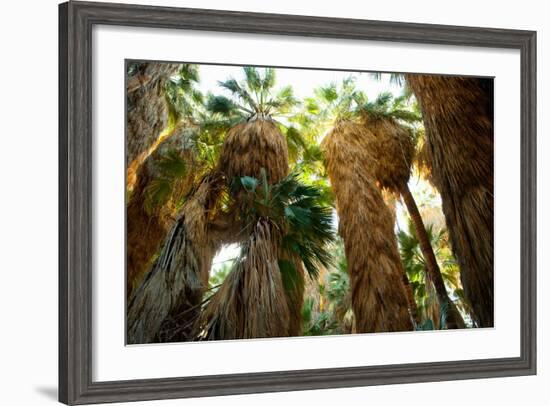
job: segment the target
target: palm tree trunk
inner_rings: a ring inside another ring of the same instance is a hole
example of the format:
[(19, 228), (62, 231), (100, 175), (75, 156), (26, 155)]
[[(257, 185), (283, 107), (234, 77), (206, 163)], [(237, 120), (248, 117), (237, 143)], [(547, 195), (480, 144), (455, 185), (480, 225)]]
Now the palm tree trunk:
[(370, 171), (372, 165), (362, 143), (364, 129), (357, 124), (346, 121), (337, 124), (325, 138), (322, 145), (326, 158), (326, 168), (335, 194), (337, 211), (339, 216), (339, 232), (344, 241), (348, 270), (350, 276), (352, 304), (358, 333), (376, 332), (404, 331), (413, 329), (406, 292), (403, 283), (403, 267), (399, 255), (392, 216)]
[[(417, 306), (413, 291), (411, 287), (410, 282), (404, 267), (402, 267), (402, 279), (406, 294), (412, 319), (413, 319), (417, 325), (421, 322), (420, 314), (418, 314)], [(390, 212), (392, 217), (392, 221), (395, 226), (396, 222), (396, 194), (388, 189), (382, 189), (382, 194), (384, 201)]]
[(417, 325), (421, 322), (420, 317), (418, 313), (417, 305), (414, 296), (414, 294), (407, 275), (405, 269), (403, 269), (403, 273), (402, 278), (406, 294), (410, 312), (412, 318)]
[(242, 255), (219, 289), (210, 299), (201, 316), (202, 337), (207, 340), (248, 339), (252, 338), (285, 337), (290, 335), (290, 317), (287, 299), (278, 263), (278, 247), (280, 243), (280, 236), (277, 229), (267, 219), (259, 219), (248, 238), (244, 243)]
[(493, 285), (494, 263), (494, 223), (494, 201), (493, 189), (494, 169), (493, 98), (493, 79), (487, 79), (429, 75), (407, 74), (406, 79), (421, 107), (426, 134), (428, 162), (431, 167), (432, 180), (441, 194), (443, 208), (454, 254), (460, 266), (461, 278), (465, 296), (473, 310), (475, 320), (482, 327), (492, 327), (494, 320)]
[(285, 286), (285, 292), (287, 299), (289, 311), (289, 336), (298, 336), (302, 335), (302, 308), (304, 300), (305, 282), (305, 272), (302, 262), (299, 257), (295, 256), (289, 258), (289, 254), (279, 251), (279, 261), (284, 260), (292, 263), (296, 272), (296, 276), (294, 280), (290, 281), (289, 286)]
[[(129, 344), (139, 344), (170, 341), (174, 338), (181, 341), (194, 339), (194, 323), (198, 318), (203, 295), (208, 283), (208, 277), (212, 260), (221, 243), (220, 241), (213, 241), (208, 230), (210, 216), (220, 191), (220, 176), (210, 174), (203, 179), (193, 194), (184, 205), (180, 215), (165, 240), (159, 257), (148, 274), (129, 300), (127, 311), (127, 340)], [(175, 331), (166, 332), (167, 328)]]
[(416, 232), (420, 247), (427, 265), (426, 268), (429, 278), (432, 282), (436, 291), (441, 308), (446, 305), (447, 309), (447, 317), (446, 324), (449, 329), (465, 328), (465, 324), (460, 314), (452, 301), (448, 296), (439, 266), (432, 247), (424, 224), (415, 200), (407, 184), (402, 189), (403, 199), (411, 217)]
[(161, 133), (169, 125), (169, 107), (165, 95), (165, 85), (170, 76), (176, 73), (180, 64), (152, 63), (146, 62), (137, 64), (137, 71), (127, 79), (127, 120), (126, 129), (127, 139), (126, 168), (130, 168), (131, 164), (137, 159), (142, 161), (150, 147), (155, 143)]

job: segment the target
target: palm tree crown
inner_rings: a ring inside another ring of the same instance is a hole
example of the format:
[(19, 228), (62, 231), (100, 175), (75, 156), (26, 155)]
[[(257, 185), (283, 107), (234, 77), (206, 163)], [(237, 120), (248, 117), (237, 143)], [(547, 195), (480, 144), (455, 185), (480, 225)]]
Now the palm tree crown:
[(288, 113), (300, 103), (294, 95), (291, 86), (282, 87), (274, 94), (276, 81), (275, 70), (272, 68), (265, 68), (262, 75), (260, 71), (254, 67), (244, 67), (243, 70), (245, 78), (241, 81), (231, 78), (225, 81), (218, 82), (221, 87), (229, 91), (232, 97), (230, 98), (220, 95), (209, 95), (207, 103), (207, 109), (212, 112), (226, 115), (235, 114), (239, 115), (243, 119), (249, 119), (255, 116), (270, 117), (277, 115), (283, 115)]

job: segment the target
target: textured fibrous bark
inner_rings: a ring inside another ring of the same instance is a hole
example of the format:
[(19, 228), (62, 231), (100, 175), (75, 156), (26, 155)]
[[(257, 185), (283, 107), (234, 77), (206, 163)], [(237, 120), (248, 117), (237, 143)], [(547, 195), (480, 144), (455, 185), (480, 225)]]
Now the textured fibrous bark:
[[(220, 241), (212, 239), (208, 230), (210, 218), (220, 191), (221, 176), (214, 174), (204, 177), (192, 195), (183, 206), (180, 216), (172, 227), (164, 243), (159, 257), (146, 277), (129, 301), (127, 313), (127, 340), (129, 344), (170, 341), (170, 332), (163, 332), (167, 326), (179, 326), (174, 335), (178, 335), (178, 341), (193, 339), (194, 322), (197, 320), (203, 295), (208, 283), (208, 277), (213, 257), (220, 246)], [(178, 318), (177, 322), (173, 319)]]
[[(420, 324), (420, 316), (418, 312), (418, 308), (410, 282), (406, 271), (404, 267), (402, 267), (402, 279), (404, 286), (407, 298), (410, 313), (413, 320), (416, 324)], [(396, 210), (397, 194), (393, 191), (386, 188), (381, 188), (382, 196), (391, 215), (392, 224), (396, 225), (397, 217)]]
[(290, 335), (290, 313), (278, 263), (278, 248), (281, 241), (275, 226), (265, 219), (260, 219), (253, 228), (248, 240), (244, 242), (244, 253), (218, 290), (209, 301), (203, 313), (204, 339), (210, 340), (227, 339), (240, 339), (270, 337), (282, 337)]
[(356, 331), (362, 333), (412, 330), (413, 326), (409, 311), (406, 293), (402, 278), (404, 273), (398, 250), (391, 214), (374, 179), (372, 158), (364, 147), (364, 130), (361, 125), (348, 121), (338, 122), (324, 140), (322, 146), (325, 153), (328, 174), (336, 197), (336, 204), (339, 217), (339, 232), (344, 241), (352, 292), (352, 305), (356, 321)]
[(178, 71), (180, 64), (144, 62), (135, 64), (135, 70), (126, 82), (127, 92), (126, 151), (126, 168), (130, 168), (131, 164), (137, 159), (144, 159), (148, 151), (154, 144), (163, 130), (168, 126), (169, 118), (169, 107), (165, 95), (165, 88), (167, 80)]
[(287, 142), (285, 138), (273, 120), (266, 118), (255, 118), (236, 125), (229, 130), (225, 139), (220, 157), (220, 167), (230, 181), (235, 177), (249, 176), (261, 179), (261, 168), (266, 171), (267, 179), (270, 184), (276, 183), (288, 175), (289, 171)]
[(173, 181), (172, 190), (166, 204), (160, 207), (147, 208), (146, 202), (149, 188), (163, 176), (160, 164), (167, 155), (174, 151), (191, 166), (192, 160), (190, 152), (186, 148), (186, 134), (183, 130), (164, 140), (149, 156), (148, 156), (140, 167), (136, 175), (136, 182), (129, 196), (126, 209), (127, 245), (127, 297), (130, 298), (134, 289), (141, 283), (143, 277), (152, 265), (151, 260), (158, 251), (162, 242), (173, 223), (174, 205), (178, 199), (188, 192), (192, 186), (194, 178), (194, 172), (190, 169), (184, 178)]
[(390, 191), (396, 195), (399, 195), (401, 187), (408, 182), (415, 150), (410, 129), (399, 124), (396, 120), (389, 118), (374, 118), (364, 113), (360, 122), (362, 129), (361, 148), (363, 148), (370, 159), (369, 166), (373, 178), (381, 188)]
[(493, 299), (494, 197), (493, 193), (494, 157), (493, 122), (493, 79), (409, 74), (406, 79), (420, 105), (426, 132), (426, 153), (424, 159), (429, 162), (433, 182), (439, 191), (453, 250), (461, 271), (461, 280), (466, 298), (470, 302), (477, 323), (483, 327), (493, 327)]
[[(297, 258), (289, 258), (280, 248), (280, 243), (272, 225), (261, 220), (252, 230), (243, 223), (241, 227), (250, 233), (248, 244), (247, 258), (236, 266), (231, 272), (206, 308), (203, 321), (206, 325), (207, 339), (270, 337), (297, 335), (301, 332), (301, 307), (303, 302), (304, 284), (304, 271), (301, 261)], [(272, 118), (258, 115), (231, 128), (225, 138), (220, 157), (219, 167), (229, 181), (237, 177), (250, 176), (261, 180), (264, 169), (268, 184), (277, 183), (289, 174), (287, 141)], [(297, 274), (294, 286), (283, 288), (278, 260), (289, 260), (295, 268)], [(237, 210), (247, 210), (247, 202), (241, 193), (234, 197)], [(266, 256), (266, 263), (262, 263), (258, 256), (262, 251)], [(250, 297), (260, 301), (255, 309)], [(276, 253), (275, 262), (271, 261), (272, 249)], [(274, 320), (278, 312), (280, 320)]]
[[(377, 182), (388, 194), (401, 195), (411, 217), (420, 245), (422, 253), (427, 265), (425, 269), (428, 277), (434, 284), (440, 305), (448, 307), (446, 323), (448, 328), (464, 328), (465, 324), (456, 307), (447, 294), (441, 273), (423, 221), (413, 196), (409, 190), (408, 185), (415, 149), (411, 130), (391, 118), (373, 118), (365, 114), (361, 122), (364, 127), (364, 145), (372, 162), (374, 175)], [(416, 311), (416, 304), (406, 274), (403, 278), (413, 316), (418, 323), (418, 315)]]

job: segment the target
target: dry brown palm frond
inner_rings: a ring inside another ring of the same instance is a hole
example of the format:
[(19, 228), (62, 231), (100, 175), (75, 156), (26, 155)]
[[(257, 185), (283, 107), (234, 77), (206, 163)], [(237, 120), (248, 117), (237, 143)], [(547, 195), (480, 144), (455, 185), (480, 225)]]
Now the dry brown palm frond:
[(392, 223), (395, 225), (397, 221), (397, 215), (396, 206), (399, 195), (392, 190), (385, 188), (381, 188), (381, 191), (382, 197), (392, 217)]
[(413, 164), (420, 175), (425, 179), (434, 187), (435, 187), (432, 177), (432, 169), (430, 153), (429, 146), (425, 139), (425, 133), (424, 129), (419, 136), (414, 160)]
[(399, 193), (402, 186), (408, 182), (414, 153), (414, 144), (412, 135), (410, 129), (400, 124), (396, 120), (389, 118), (372, 118), (367, 114), (362, 114), (361, 123), (363, 127), (363, 146), (368, 154), (374, 177), (381, 187)]
[(212, 297), (206, 306), (201, 317), (203, 330), (201, 335), (205, 340), (222, 339), (235, 339), (269, 337), (280, 337), (289, 335), (289, 309), (278, 263), (279, 233), (271, 222), (265, 219), (259, 219), (247, 241), (244, 242), (242, 255), (219, 289)]
[(451, 239), (452, 247), (461, 269), (461, 278), (465, 295), (471, 304), (479, 325), (486, 327), (493, 326), (493, 215), (494, 211), (493, 180), (494, 169), (493, 130), (493, 83), (491, 79), (409, 74), (405, 76), (420, 105), (426, 132), (426, 141), (432, 174), (431, 178), (441, 194), (443, 210)]
[(268, 118), (256, 118), (236, 125), (229, 130), (223, 144), (219, 165), (220, 169), (230, 180), (236, 177), (249, 176), (257, 178), (261, 178), (261, 168), (265, 169), (269, 183), (276, 183), (289, 174), (288, 159), (288, 150), (286, 140), (275, 122)]
[[(365, 112), (362, 117), (362, 124), (365, 130), (364, 137), (366, 151), (374, 164), (373, 173), (380, 186), (396, 195), (401, 194), (413, 221), (422, 248), (422, 252), (427, 264), (427, 271), (436, 285), (439, 301), (449, 307), (447, 314), (447, 325), (451, 328), (464, 328), (464, 323), (459, 313), (449, 298), (445, 288), (440, 269), (426, 232), (424, 224), (415, 201), (408, 187), (408, 182), (415, 151), (414, 139), (412, 130), (391, 117), (373, 117)], [(416, 312), (416, 307), (406, 274), (403, 272), (403, 279), (408, 296), (409, 306), (414, 317), (418, 322), (418, 316)], [(390, 208), (395, 222), (395, 210)]]
[(208, 275), (213, 257), (219, 246), (219, 242), (209, 239), (208, 226), (218, 197), (223, 186), (223, 178), (218, 174), (211, 174), (204, 177), (185, 203), (178, 218), (165, 239), (160, 255), (147, 276), (135, 291), (129, 302), (127, 313), (128, 343), (146, 343), (162, 341), (169, 341), (169, 337), (161, 336), (166, 325), (173, 327), (172, 321), (184, 313), (187, 322), (179, 321), (178, 341), (193, 338), (192, 321), (197, 319), (203, 294), (208, 282)]
[(364, 129), (362, 125), (348, 121), (340, 121), (325, 138), (322, 145), (325, 153), (328, 174), (336, 197), (336, 204), (339, 217), (339, 232), (344, 240), (352, 289), (352, 304), (355, 315), (357, 332), (375, 332), (412, 330), (413, 326), (409, 312), (406, 293), (402, 280), (403, 271), (393, 227), (392, 216), (385, 203), (372, 173), (374, 164), (364, 145)]

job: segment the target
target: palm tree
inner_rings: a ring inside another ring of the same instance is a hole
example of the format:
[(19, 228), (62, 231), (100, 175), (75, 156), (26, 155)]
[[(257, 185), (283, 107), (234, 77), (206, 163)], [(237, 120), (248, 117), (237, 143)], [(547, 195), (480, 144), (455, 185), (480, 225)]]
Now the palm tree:
[(200, 337), (204, 340), (291, 336), (299, 333), (292, 320), (297, 317), (300, 321), (300, 309), (296, 304), (302, 305), (302, 298), (298, 300), (293, 296), (298, 292), (303, 295), (303, 275), (302, 264), (311, 277), (316, 277), (319, 267), (330, 265), (330, 256), (326, 245), (333, 240), (331, 210), (318, 201), (321, 195), (317, 189), (300, 182), (295, 172), (275, 184), (268, 183), (266, 171), (262, 171), (261, 179), (246, 176), (236, 179), (231, 194), (240, 200), (243, 227), (249, 229), (247, 238), (241, 246), (241, 254), (219, 289), (209, 299), (202, 316)]
[(163, 141), (152, 154), (147, 157), (139, 169), (134, 187), (128, 198), (126, 211), (127, 239), (127, 298), (131, 297), (134, 288), (138, 286), (146, 272), (150, 269), (153, 256), (157, 252), (163, 239), (173, 222), (172, 215), (183, 194), (188, 192), (195, 178), (189, 173), (191, 159), (188, 149), (179, 147), (180, 135), (175, 135)]
[(359, 93), (356, 89), (354, 79), (350, 77), (339, 86), (334, 82), (315, 91), (315, 99), (305, 100), (311, 121), (319, 123), (312, 127), (321, 134), (326, 127), (331, 128), (321, 143), (325, 158), (325, 165), (335, 198), (336, 208), (339, 218), (339, 233), (344, 241), (348, 272), (350, 277), (352, 306), (355, 317), (355, 328), (357, 332), (397, 331), (413, 329), (410, 314), (413, 307), (409, 303), (404, 283), (405, 273), (400, 260), (393, 228), (393, 216), (385, 202), (371, 170), (373, 166), (362, 143), (363, 127), (357, 122), (354, 107)]
[(128, 169), (127, 186), (127, 297), (130, 298), (134, 289), (141, 283), (143, 277), (151, 268), (154, 257), (161, 245), (163, 238), (173, 224), (177, 213), (181, 208), (183, 198), (197, 181), (212, 167), (221, 146), (221, 138), (228, 126), (232, 123), (231, 119), (205, 111), (203, 94), (194, 87), (199, 79), (198, 69), (196, 65), (185, 64), (180, 66), (177, 73), (168, 79), (164, 88), (165, 97), (168, 107), (170, 125), (144, 154), (143, 162), (136, 159)]
[(276, 81), (274, 68), (265, 68), (263, 77), (258, 69), (251, 67), (243, 68), (245, 80), (240, 82), (233, 78), (219, 83), (220, 86), (231, 93), (232, 99), (224, 96), (209, 96), (208, 107), (210, 111), (222, 114), (237, 114), (241, 116), (241, 121), (228, 130), (220, 157), (219, 166), (229, 180), (236, 177), (249, 176), (259, 178), (262, 169), (267, 170), (267, 177), (270, 183), (276, 183), (289, 174), (288, 148), (282, 124), (274, 120), (272, 116), (283, 115), (298, 104), (291, 87), (285, 87), (279, 90), (276, 94), (272, 95)]
[(352, 305), (355, 316), (357, 332), (379, 332), (413, 330), (407, 297), (403, 281), (404, 270), (400, 260), (393, 228), (393, 217), (384, 201), (380, 190), (371, 171), (372, 161), (363, 145), (364, 127), (350, 120), (339, 120), (322, 141), (325, 154), (328, 174), (336, 197), (336, 206), (339, 217), (339, 234), (343, 237), (351, 283)]
[(464, 294), (472, 306), (477, 324), (483, 327), (493, 327), (493, 241), (494, 237), (493, 220), (494, 209), (493, 180), (494, 166), (493, 143), (493, 80), (489, 79), (428, 75), (406, 74), (406, 80), (420, 105), (426, 133), (426, 149), (433, 180), (441, 195), (443, 208), (454, 252), (460, 266)]
[[(295, 159), (304, 144), (295, 128), (276, 121), (273, 117), (287, 115), (298, 102), (289, 86), (274, 91), (276, 83), (275, 70), (267, 67), (262, 73), (257, 68), (245, 67), (243, 70), (245, 79), (240, 82), (233, 78), (219, 83), (222, 88), (230, 93), (231, 97), (209, 95), (208, 108), (211, 112), (224, 115), (235, 115), (240, 117), (240, 121), (231, 127), (227, 133), (220, 155), (218, 166), (228, 180), (244, 176), (259, 178), (264, 170), (269, 184), (277, 183), (289, 174), (289, 147)], [(292, 264), (298, 276), (292, 290), (287, 290), (288, 307), (293, 310), (290, 322), (292, 334), (298, 334), (300, 329), (299, 310), (302, 304), (304, 283), (302, 265), (296, 255), (279, 252), (279, 259)], [(242, 204), (236, 197), (237, 205)]]
[(129, 300), (127, 314), (127, 343), (148, 343), (162, 341), (185, 341), (193, 338), (194, 330), (193, 322), (198, 316), (203, 295), (207, 285), (212, 258), (220, 246), (221, 238), (213, 232), (214, 220), (218, 211), (218, 199), (223, 187), (223, 178), (220, 174), (214, 173), (205, 176), (187, 198), (176, 221), (165, 240), (159, 255), (150, 271)]
[[(398, 233), (399, 248), (404, 265), (413, 290), (415, 299), (418, 305), (419, 320), (416, 327), (431, 322), (435, 328), (447, 328), (447, 315), (449, 308), (440, 305), (439, 298), (433, 283), (426, 269), (427, 265), (417, 236), (415, 226), (410, 218), (406, 229), (400, 229)], [(468, 315), (470, 311), (463, 297), (459, 276), (460, 271), (448, 245), (447, 228), (437, 230), (433, 223), (426, 227), (430, 243), (441, 266), (441, 274), (448, 291), (456, 298), (454, 302), (457, 308), (460, 308), (462, 313)]]
[(434, 285), (441, 306), (448, 308), (446, 325), (450, 328), (464, 328), (464, 322), (456, 307), (448, 296), (439, 267), (424, 224), (417, 205), (408, 185), (415, 149), (414, 130), (408, 124), (420, 121), (420, 116), (414, 113), (407, 104), (408, 95), (394, 99), (391, 93), (382, 93), (372, 103), (360, 95), (356, 99), (361, 120), (361, 124), (364, 128), (364, 146), (368, 151), (373, 169), (375, 180), (384, 188), (396, 194), (401, 194), (413, 222), (426, 263), (426, 268)]
[[(250, 279), (261, 275), (263, 289), (272, 285), (272, 293), (283, 292), (284, 306), (278, 308), (283, 324), (274, 329), (248, 325), (247, 319), (239, 322), (246, 327), (237, 332), (239, 336), (251, 334), (286, 335), (299, 333), (299, 312), (295, 311), (297, 322), (284, 316), (290, 309), (300, 309), (303, 298), (303, 278), (302, 262), (315, 255), (308, 251), (304, 254), (300, 249), (310, 249), (311, 242), (305, 245), (286, 245), (293, 233), (292, 229), (282, 232), (281, 224), (291, 224), (298, 229), (291, 221), (275, 223), (271, 217), (261, 217), (247, 222), (249, 210), (255, 207), (246, 188), (234, 188), (234, 180), (240, 178), (244, 186), (260, 178), (264, 189), (283, 182), (289, 173), (287, 139), (291, 134), (296, 139), (295, 131), (273, 119), (271, 115), (284, 113), (297, 103), (290, 88), (283, 88), (272, 97), (275, 78), (273, 69), (266, 69), (263, 76), (255, 68), (244, 68), (246, 80), (241, 82), (231, 79), (219, 84), (232, 93), (232, 98), (209, 95), (206, 105), (209, 114), (218, 116), (224, 119), (198, 128), (201, 135), (206, 128), (223, 133), (225, 137), (218, 156), (211, 160), (212, 166), (199, 183), (187, 196), (175, 223), (172, 227), (151, 270), (132, 296), (128, 310), (128, 334), (130, 342), (177, 341), (193, 339), (199, 334), (221, 334), (219, 330), (204, 326), (198, 316), (202, 307), (212, 257), (223, 244), (237, 242), (243, 243), (243, 259), (215, 294), (208, 298), (208, 310), (218, 302), (224, 308), (229, 305), (224, 299), (223, 294), (240, 273)], [(261, 295), (256, 297), (264, 302), (256, 303), (257, 319), (268, 320), (272, 306), (283, 303), (278, 296)], [(276, 251), (277, 263), (270, 263), (268, 271), (257, 261), (251, 263), (257, 249), (263, 249), (267, 259)], [(238, 286), (240, 297), (253, 297), (260, 294), (257, 282)], [(293, 208), (290, 204), (286, 213), (291, 216)], [(249, 317), (252, 324), (253, 316), (242, 314), (238, 317)], [(308, 272), (312, 263), (303, 263)], [(154, 300), (162, 291), (163, 300)], [(280, 279), (284, 289), (278, 289)], [(312, 247), (321, 252), (320, 245)], [(309, 220), (309, 227), (317, 226)], [(303, 201), (312, 200), (311, 195)]]

